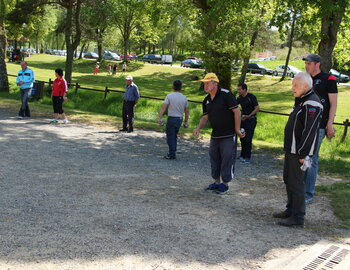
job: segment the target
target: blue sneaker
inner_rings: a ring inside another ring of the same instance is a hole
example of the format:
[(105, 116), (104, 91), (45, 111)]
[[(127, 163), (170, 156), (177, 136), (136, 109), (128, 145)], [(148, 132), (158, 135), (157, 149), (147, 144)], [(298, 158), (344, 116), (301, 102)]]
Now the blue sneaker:
[(305, 204), (309, 204), (313, 202), (314, 198), (312, 197), (306, 196), (305, 199)]
[(215, 182), (211, 184), (206, 188), (204, 189), (207, 191), (209, 191), (213, 192), (217, 190), (220, 185), (220, 183)]
[(218, 187), (216, 191), (214, 191), (218, 194), (223, 195), (227, 193), (229, 188), (228, 185), (221, 183)]

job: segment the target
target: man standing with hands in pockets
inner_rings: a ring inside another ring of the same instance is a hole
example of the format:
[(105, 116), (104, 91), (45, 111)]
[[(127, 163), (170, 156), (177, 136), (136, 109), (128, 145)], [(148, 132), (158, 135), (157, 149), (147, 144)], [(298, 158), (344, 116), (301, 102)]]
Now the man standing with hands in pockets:
[(241, 116), (236, 98), (234, 96), (229, 90), (223, 89), (219, 86), (219, 80), (215, 73), (209, 73), (200, 81), (204, 83), (204, 91), (209, 94), (205, 98), (202, 104), (203, 108), (203, 114), (198, 125), (193, 132), (194, 136), (199, 136), (200, 129), (205, 127), (208, 121), (210, 122), (212, 129), (209, 152), (211, 167), (211, 175), (214, 181), (214, 182), (205, 189), (219, 194), (226, 194), (229, 188), (228, 184), (234, 177), (234, 169), (236, 157), (237, 138), (236, 133), (241, 139), (246, 135), (240, 131)]
[(18, 114), (18, 119), (22, 119), (24, 117), (30, 117), (30, 110), (28, 104), (29, 93), (32, 87), (35, 80), (33, 71), (29, 68), (28, 67), (27, 62), (23, 61), (19, 64), (21, 65), (21, 69), (18, 73), (18, 75), (16, 81), (17, 84), (20, 88), (21, 100), (22, 102), (21, 107)]

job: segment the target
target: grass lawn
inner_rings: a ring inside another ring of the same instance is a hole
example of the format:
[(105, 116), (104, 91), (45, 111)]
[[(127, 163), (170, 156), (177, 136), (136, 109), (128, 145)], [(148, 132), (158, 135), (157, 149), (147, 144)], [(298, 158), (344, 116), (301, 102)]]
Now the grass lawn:
[[(128, 75), (133, 75), (135, 83), (139, 86), (141, 95), (163, 98), (171, 91), (172, 81), (178, 79), (183, 81), (184, 94), (191, 100), (202, 101), (205, 95), (204, 91), (199, 90), (199, 83), (190, 79), (194, 76), (202, 77), (205, 71), (198, 69), (189, 69), (158, 65), (146, 64), (139, 62), (134, 62), (128, 65)], [(291, 84), (290, 78), (280, 83), (278, 77), (254, 75), (248, 74), (246, 82), (249, 88), (257, 97), (262, 110), (290, 113), (293, 103), (293, 98), (290, 90)], [(123, 96), (119, 93), (110, 93), (105, 100), (103, 93), (79, 90), (77, 94), (70, 90), (69, 97), (70, 101), (63, 106), (71, 111), (77, 110), (121, 117), (121, 107)], [(320, 170), (325, 174), (336, 174), (350, 179), (350, 144), (349, 133), (344, 143), (339, 141), (345, 127), (336, 125), (336, 138), (329, 144), (326, 140), (322, 145), (321, 149)], [(73, 74), (73, 80), (86, 87), (95, 88), (103, 90), (107, 86), (111, 89), (124, 91), (125, 76), (118, 72), (116, 76), (107, 76), (107, 66), (110, 61), (102, 62), (99, 75), (92, 75), (96, 60), (83, 59), (74, 61)], [(287, 117), (283, 116), (260, 113), (254, 140), (255, 151), (261, 149), (270, 151), (277, 154), (282, 154), (283, 132)], [(65, 57), (48, 55), (33, 55), (26, 59), (30, 67), (34, 70), (36, 79), (46, 81), (50, 78), (54, 80), (54, 69), (59, 68), (64, 68)], [(148, 99), (140, 99), (136, 109), (136, 124), (140, 123), (144, 126), (155, 128), (158, 112), (162, 102)], [(350, 116), (347, 104), (350, 104), (350, 87), (342, 86), (339, 89), (338, 107), (336, 121), (341, 123)], [(192, 130), (198, 122), (202, 112), (201, 104), (190, 103), (190, 130), (181, 129), (181, 133), (190, 136)], [(14, 83), (15, 77), (9, 77), (12, 84), (11, 95), (0, 94), (2, 98), (12, 98), (19, 99), (18, 90)], [(15, 75), (20, 68), (19, 64), (7, 63), (8, 73)], [(273, 68), (283, 61), (267, 61), (262, 64)], [(51, 105), (49, 94), (37, 103)], [(292, 61), (291, 64), (303, 70), (303, 61)], [(240, 73), (233, 73), (233, 85), (237, 85)], [(202, 131), (204, 136), (209, 136), (210, 129)]]

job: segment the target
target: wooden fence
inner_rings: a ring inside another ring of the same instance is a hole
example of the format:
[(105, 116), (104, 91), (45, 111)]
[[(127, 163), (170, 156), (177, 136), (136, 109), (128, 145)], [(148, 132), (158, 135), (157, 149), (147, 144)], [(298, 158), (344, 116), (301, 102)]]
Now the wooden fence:
[[(83, 87), (77, 82), (72, 82), (67, 84), (69, 87), (73, 87), (75, 90), (75, 94), (77, 93), (79, 89), (90, 91), (100, 92), (104, 93), (104, 99), (106, 99), (108, 93), (120, 93), (124, 94), (126, 92), (124, 91), (111, 89), (106, 86), (105, 89), (99, 89)], [(349, 119), (347, 119), (341, 123), (333, 122), (334, 125), (344, 126), (344, 131), (341, 140), (343, 143), (347, 135), (348, 129), (350, 125)], [(272, 114), (278, 115), (289, 116), (289, 114), (264, 110), (260, 110), (259, 113), (263, 113)], [(160, 98), (141, 95), (139, 97), (143, 98), (162, 101), (164, 100), (164, 98)], [(50, 86), (54, 83), (53, 82), (50, 77), (49, 82), (36, 80), (36, 82), (40, 82), (46, 84)], [(189, 103), (203, 104), (199, 101), (188, 100)], [(14, 75), (9, 74), (8, 76), (16, 77), (18, 76)]]

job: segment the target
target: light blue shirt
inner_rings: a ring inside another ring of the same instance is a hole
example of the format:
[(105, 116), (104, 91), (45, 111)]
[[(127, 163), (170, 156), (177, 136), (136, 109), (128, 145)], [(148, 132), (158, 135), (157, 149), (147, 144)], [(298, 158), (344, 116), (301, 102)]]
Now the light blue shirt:
[(125, 92), (124, 99), (128, 101), (135, 101), (139, 99), (140, 95), (139, 96), (139, 91), (137, 85), (133, 83), (129, 84), (131, 85), (126, 85), (125, 90)]
[(32, 88), (33, 86), (34, 81), (35, 81), (34, 77), (34, 73), (31, 69), (27, 67), (26, 70), (23, 71), (22, 68), (18, 73), (18, 77), (17, 75), (16, 83), (18, 83), (21, 81), (25, 82), (23, 83), (25, 84), (20, 85), (20, 89), (25, 89)]

